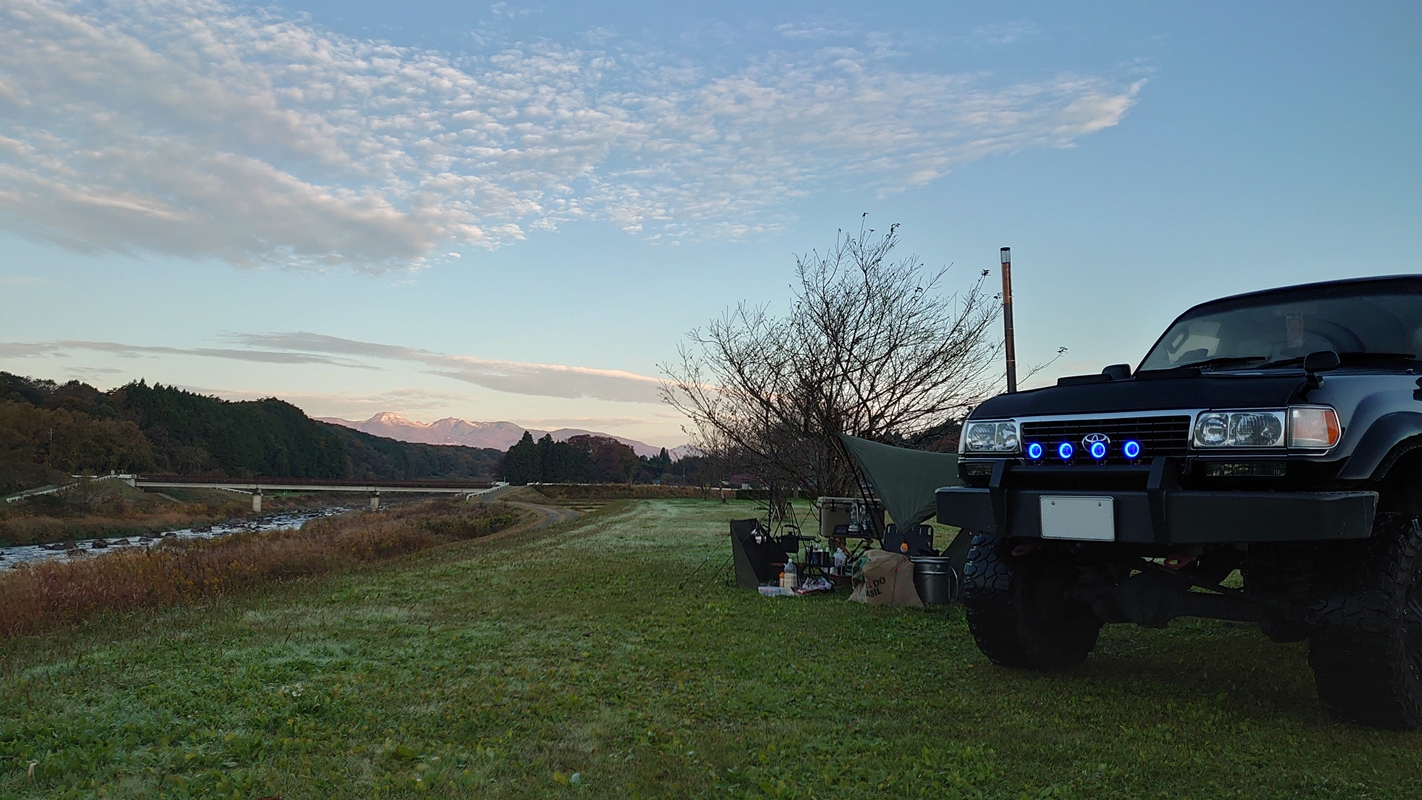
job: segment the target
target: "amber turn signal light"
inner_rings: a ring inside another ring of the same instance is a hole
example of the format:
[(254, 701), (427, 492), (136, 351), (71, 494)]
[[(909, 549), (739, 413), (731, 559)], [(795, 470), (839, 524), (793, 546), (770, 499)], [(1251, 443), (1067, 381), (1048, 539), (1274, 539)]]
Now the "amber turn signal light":
[(1336, 411), (1332, 407), (1318, 406), (1298, 406), (1290, 408), (1288, 446), (1292, 448), (1330, 448), (1338, 442), (1341, 435), (1341, 429)]

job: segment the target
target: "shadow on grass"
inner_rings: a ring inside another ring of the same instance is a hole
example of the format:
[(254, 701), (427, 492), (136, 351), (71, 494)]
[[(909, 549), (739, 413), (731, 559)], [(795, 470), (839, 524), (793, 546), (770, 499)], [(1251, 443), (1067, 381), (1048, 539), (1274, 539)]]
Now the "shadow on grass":
[[(1287, 720), (1311, 727), (1333, 725), (1318, 705), (1305, 644), (1278, 644), (1269, 641), (1255, 628), (1229, 626), (1214, 630), (1216, 622), (1178, 619), (1171, 627), (1194, 627), (1186, 636), (1175, 630), (1148, 630), (1123, 625), (1104, 628), (1097, 650), (1080, 667), (1058, 676), (1036, 676), (1042, 690), (1112, 692), (1156, 707), (1205, 701), (1238, 716), (1261, 722)], [(1026, 689), (1027, 673), (1003, 669), (1004, 677), (1015, 689)]]

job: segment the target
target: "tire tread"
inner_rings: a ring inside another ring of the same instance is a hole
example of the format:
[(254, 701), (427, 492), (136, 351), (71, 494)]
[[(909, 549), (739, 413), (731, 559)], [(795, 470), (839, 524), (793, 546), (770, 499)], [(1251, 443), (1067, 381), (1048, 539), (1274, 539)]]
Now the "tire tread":
[(1310, 608), (1309, 662), (1314, 671), (1319, 700), (1333, 717), (1376, 727), (1407, 730), (1422, 727), (1422, 677), (1411, 672), (1408, 662), (1408, 644), (1403, 633), (1403, 610), (1416, 591), (1422, 563), (1422, 526), (1415, 517), (1380, 520), (1380, 530), (1368, 549), (1360, 583), (1353, 590), (1332, 593)]

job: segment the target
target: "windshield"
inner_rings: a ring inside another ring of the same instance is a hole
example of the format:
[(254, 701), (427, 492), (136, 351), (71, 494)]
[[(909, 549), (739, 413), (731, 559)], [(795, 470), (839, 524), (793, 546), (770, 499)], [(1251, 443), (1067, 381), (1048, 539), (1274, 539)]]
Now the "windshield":
[(1410, 293), (1377, 293), (1379, 287), (1371, 286), (1372, 294), (1347, 295), (1342, 287), (1332, 287), (1338, 296), (1324, 297), (1315, 291), (1304, 297), (1265, 297), (1250, 305), (1224, 304), (1200, 309), (1199, 313), (1178, 320), (1140, 364), (1140, 370), (1157, 370), (1195, 365), (1203, 369), (1236, 369), (1296, 363), (1313, 351), (1331, 350), (1340, 354), (1345, 364), (1415, 358), (1422, 350), (1422, 295)]

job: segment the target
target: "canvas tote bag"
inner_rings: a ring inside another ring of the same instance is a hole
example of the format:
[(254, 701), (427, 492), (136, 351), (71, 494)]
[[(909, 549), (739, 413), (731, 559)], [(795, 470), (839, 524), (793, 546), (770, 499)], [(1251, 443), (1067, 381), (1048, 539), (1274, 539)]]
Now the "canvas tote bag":
[(853, 591), (849, 600), (876, 605), (917, 607), (922, 605), (915, 588), (913, 578), (913, 563), (908, 557), (882, 550), (872, 550), (856, 561), (852, 582)]

